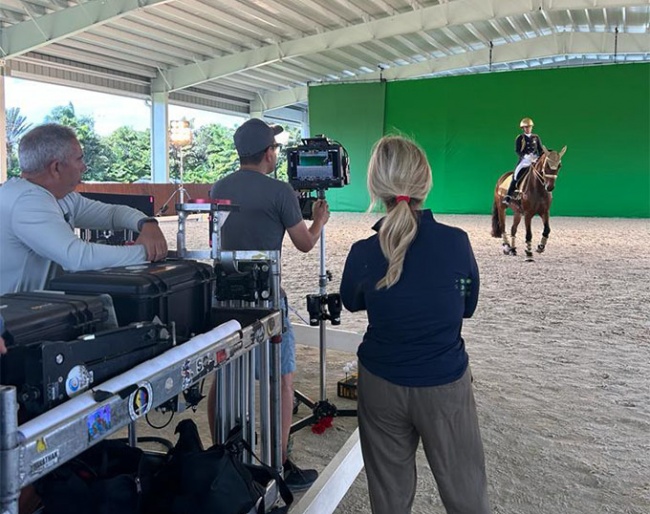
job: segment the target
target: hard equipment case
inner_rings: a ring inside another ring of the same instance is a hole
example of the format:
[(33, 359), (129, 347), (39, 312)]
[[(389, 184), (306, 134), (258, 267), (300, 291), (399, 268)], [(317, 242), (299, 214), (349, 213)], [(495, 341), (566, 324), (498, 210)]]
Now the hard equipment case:
[(82, 336), (71, 341), (50, 341), (28, 345), (25, 349), (24, 367), (21, 379), (18, 383), (10, 384), (17, 386), (19, 403), (29, 418), (38, 415), (62, 403), (72, 397), (90, 388), (101, 388), (101, 383), (142, 363), (170, 349), (173, 345), (173, 336), (164, 325), (149, 323), (138, 323), (129, 326)]
[(5, 331), (4, 336), (8, 352), (0, 361), (0, 384), (15, 384), (21, 379), (27, 345), (47, 340), (71, 340), (85, 334), (90, 334), (96, 331), (98, 327), (108, 316), (101, 298), (97, 296), (84, 296), (63, 294), (54, 292), (25, 292), (0, 295), (0, 310), (5, 322)]
[(214, 281), (214, 271), (210, 265), (191, 260), (168, 260), (163, 262), (102, 269), (97, 271), (87, 271), (65, 274), (51, 280), (50, 289), (83, 294), (106, 293), (112, 296), (119, 326), (124, 326), (133, 322), (151, 321), (157, 316), (165, 325), (174, 321), (177, 339), (181, 342), (187, 340), (194, 334), (202, 333), (209, 328)]

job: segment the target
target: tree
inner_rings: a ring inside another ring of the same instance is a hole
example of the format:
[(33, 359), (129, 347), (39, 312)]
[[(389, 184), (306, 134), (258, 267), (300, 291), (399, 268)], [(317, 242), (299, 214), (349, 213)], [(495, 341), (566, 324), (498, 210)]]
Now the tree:
[(205, 182), (211, 183), (234, 171), (238, 168), (238, 156), (233, 142), (234, 129), (229, 128), (216, 124), (199, 127), (196, 134), (196, 157), (200, 165), (201, 170), (200, 174)]
[(110, 156), (110, 167), (105, 174), (105, 180), (124, 182), (133, 182), (142, 178), (149, 178), (151, 174), (151, 157), (150, 130), (137, 131), (130, 127), (124, 126), (114, 131), (111, 135), (103, 139)]
[[(183, 148), (184, 182), (189, 183), (212, 183), (238, 168), (238, 157), (234, 145), (233, 138), (234, 130), (217, 124), (212, 124), (203, 126), (193, 131), (193, 140), (191, 145)], [(170, 148), (170, 176), (177, 181), (180, 177), (180, 150)]]
[(56, 123), (67, 126), (75, 130), (78, 139), (84, 151), (84, 158), (88, 169), (84, 176), (84, 180), (106, 180), (107, 174), (111, 165), (110, 154), (101, 138), (96, 132), (94, 126), (94, 119), (90, 116), (77, 116), (73, 103), (70, 103), (66, 106), (56, 106), (45, 118), (45, 123)]
[(8, 176), (18, 176), (20, 173), (17, 154), (17, 150), (19, 142), (23, 135), (31, 128), (32, 124), (27, 122), (27, 118), (20, 113), (20, 107), (13, 107), (6, 110), (6, 138), (7, 164)]
[(284, 181), (288, 181), (287, 170), (286, 148), (298, 146), (301, 144), (301, 133), (300, 128), (293, 126), (283, 125), (284, 130), (288, 133), (289, 137), (286, 145), (281, 152), (276, 166), (277, 178)]
[[(212, 183), (226, 175), (235, 171), (239, 168), (239, 159), (234, 144), (233, 138), (235, 129), (216, 124), (203, 125), (193, 132), (193, 141), (191, 145), (183, 149), (184, 167), (184, 183)], [(177, 150), (170, 149), (170, 176), (178, 181), (179, 175), (179, 154)], [(278, 158), (277, 171), (277, 177), (281, 180), (287, 180), (287, 163), (285, 151), (281, 151)], [(285, 131), (289, 134), (288, 147), (300, 145), (300, 129), (292, 126), (284, 126)]]

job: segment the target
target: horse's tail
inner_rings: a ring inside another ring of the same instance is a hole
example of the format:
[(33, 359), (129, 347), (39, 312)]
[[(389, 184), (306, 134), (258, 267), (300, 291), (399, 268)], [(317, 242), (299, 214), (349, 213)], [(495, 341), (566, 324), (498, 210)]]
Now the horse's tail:
[(499, 194), (499, 188), (502, 183), (513, 172), (507, 172), (500, 176), (495, 186), (492, 211), (492, 225), (491, 236), (497, 238), (503, 235), (505, 228), (504, 223), (502, 226), (502, 210), (500, 206), (501, 198)]
[(493, 203), (492, 214), (492, 228), (491, 233), (492, 237), (498, 238), (503, 235), (503, 229), (500, 222), (499, 209), (498, 203), (496, 198)]

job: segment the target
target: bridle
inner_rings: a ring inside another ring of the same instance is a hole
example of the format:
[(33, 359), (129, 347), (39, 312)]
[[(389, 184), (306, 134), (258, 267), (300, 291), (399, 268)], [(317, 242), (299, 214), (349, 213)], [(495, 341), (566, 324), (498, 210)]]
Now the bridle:
[[(533, 166), (533, 169), (536, 180), (538, 180), (547, 190), (548, 183), (548, 179), (557, 179), (559, 169), (561, 164), (559, 159), (555, 166), (551, 165), (547, 156), (545, 155), (543, 165), (542, 167), (541, 162), (539, 166)], [(547, 166), (549, 170), (556, 172), (554, 173), (546, 173)]]

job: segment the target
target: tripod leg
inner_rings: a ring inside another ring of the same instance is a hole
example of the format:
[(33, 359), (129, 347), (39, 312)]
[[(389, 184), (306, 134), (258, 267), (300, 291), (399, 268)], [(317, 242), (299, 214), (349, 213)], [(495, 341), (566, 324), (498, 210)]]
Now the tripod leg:
[(295, 398), (301, 403), (305, 405), (309, 408), (312, 409), (318, 404), (312, 400), (308, 397), (299, 391), (295, 389), (294, 394)]

